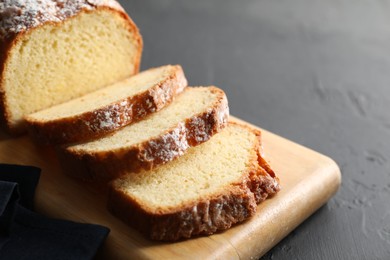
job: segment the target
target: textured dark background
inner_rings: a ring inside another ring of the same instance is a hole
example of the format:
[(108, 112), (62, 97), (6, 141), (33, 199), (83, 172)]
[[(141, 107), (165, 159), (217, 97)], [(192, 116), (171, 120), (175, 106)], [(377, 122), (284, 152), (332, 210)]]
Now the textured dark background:
[(191, 85), (217, 85), (226, 91), (232, 114), (282, 136), (304, 145), (331, 157), (339, 164), (343, 177), (343, 183), (337, 195), (262, 258), (265, 259), (390, 259), (390, 115), (389, 111), (390, 101), (390, 1), (368, 0), (289, 0), (239, 1), (217, 0), (212, 1), (168, 0), (121, 0), (122, 3), (140, 28), (144, 39), (143, 69), (169, 63), (182, 65)]

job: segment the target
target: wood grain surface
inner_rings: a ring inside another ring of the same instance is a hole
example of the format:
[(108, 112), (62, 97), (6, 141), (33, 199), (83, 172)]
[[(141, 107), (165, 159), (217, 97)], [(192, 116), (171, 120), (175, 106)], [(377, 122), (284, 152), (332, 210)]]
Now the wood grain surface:
[(101, 190), (73, 179), (62, 173), (53, 148), (41, 147), (35, 144), (26, 136), (18, 138), (11, 138), (2, 133), (0, 135), (0, 161), (6, 163), (14, 163), (42, 167), (42, 173), (36, 196), (36, 211), (51, 217), (98, 224), (109, 227), (111, 231), (98, 257), (104, 259), (173, 259), (177, 258), (216, 259), (248, 259), (261, 256), (276, 244), (328, 200), (338, 189), (341, 179), (339, 168), (330, 158), (266, 131), (262, 130), (266, 157), (278, 175), (281, 181), (282, 189), (277, 195), (259, 205), (256, 215), (249, 220), (226, 231), (206, 237), (200, 237), (174, 243), (167, 243), (153, 242), (146, 239), (139, 233), (111, 215), (106, 209), (106, 194)]

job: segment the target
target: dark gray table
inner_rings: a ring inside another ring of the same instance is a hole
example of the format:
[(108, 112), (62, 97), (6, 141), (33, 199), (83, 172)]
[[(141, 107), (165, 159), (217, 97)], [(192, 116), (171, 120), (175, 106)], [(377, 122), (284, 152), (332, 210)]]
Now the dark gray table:
[(246, 1), (166, 0), (121, 0), (123, 4), (141, 30), (144, 40), (144, 47), (142, 68), (177, 63), (182, 65), (191, 85), (216, 85), (225, 90), (228, 96), (232, 114), (331, 157), (339, 164), (343, 177), (342, 186), (337, 195), (262, 258), (267, 259), (390, 259), (390, 114), (388, 110), (390, 106), (390, 1), (334, 0), (284, 0)]

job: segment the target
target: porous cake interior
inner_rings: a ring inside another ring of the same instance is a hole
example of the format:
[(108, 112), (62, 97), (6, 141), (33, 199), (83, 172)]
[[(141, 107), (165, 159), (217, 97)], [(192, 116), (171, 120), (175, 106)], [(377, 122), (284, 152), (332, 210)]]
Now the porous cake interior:
[(53, 107), (40, 111), (29, 116), (30, 119), (39, 120), (48, 120), (59, 119), (80, 114), (84, 112), (89, 111), (114, 103), (116, 101), (124, 99), (142, 92), (152, 87), (171, 75), (176, 67), (169, 65), (144, 71), (136, 75), (102, 89)]
[(14, 127), (21, 124), (23, 116), (66, 101), (128, 77), (134, 72), (134, 63), (139, 57), (138, 51), (139, 43), (134, 35), (130, 32), (128, 23), (121, 15), (103, 10), (99, 10), (92, 12), (83, 12), (59, 24), (49, 24), (36, 28), (26, 35), (21, 37), (12, 50), (6, 65), (6, 71), (3, 85), (6, 95), (6, 105), (9, 109), (9, 116)]
[(203, 199), (218, 193), (230, 186), (230, 185), (239, 184), (245, 170), (250, 163), (257, 160), (257, 154), (253, 147), (257, 137), (251, 132), (244, 128), (237, 125), (230, 125), (221, 132), (213, 136), (209, 141), (191, 149), (184, 155), (176, 160), (150, 171), (143, 171), (137, 174), (128, 174), (114, 182), (114, 186), (145, 206), (144, 210), (166, 210), (183, 205), (187, 205), (192, 201), (198, 200), (201, 195)]
[(74, 151), (93, 152), (110, 151), (119, 148), (133, 145), (157, 136), (175, 126), (182, 121), (206, 110), (216, 102), (218, 95), (209, 88), (205, 87), (199, 87), (195, 88), (188, 88), (177, 97), (174, 102), (167, 107), (158, 112), (151, 115), (145, 119), (131, 125), (127, 126), (116, 132), (112, 135), (88, 142), (72, 146), (68, 148)]

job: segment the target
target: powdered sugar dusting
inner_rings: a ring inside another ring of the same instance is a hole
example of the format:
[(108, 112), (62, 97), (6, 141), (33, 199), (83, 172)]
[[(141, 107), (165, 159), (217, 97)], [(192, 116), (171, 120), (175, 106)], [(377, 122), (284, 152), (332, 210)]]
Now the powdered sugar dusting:
[(143, 161), (149, 161), (153, 162), (156, 160), (161, 160), (162, 162), (166, 162), (170, 161), (179, 156), (183, 155), (186, 150), (190, 147), (187, 140), (185, 133), (186, 133), (186, 128), (184, 123), (179, 123), (176, 129), (175, 127), (172, 132), (169, 132), (163, 135), (157, 140), (151, 140), (148, 142), (148, 146), (145, 150), (141, 151), (141, 155), (139, 159)]
[(47, 22), (60, 22), (78, 13), (82, 10), (92, 10), (99, 6), (105, 6), (120, 10), (123, 10), (119, 3), (114, 0), (2, 0), (0, 3), (0, 39), (5, 39), (11, 36)]
[(128, 103), (126, 99), (117, 104), (115, 103), (109, 106), (108, 109), (98, 110), (93, 113), (93, 118), (90, 122), (85, 120), (85, 124), (93, 131), (98, 132), (102, 130), (106, 130), (110, 131), (110, 130), (119, 128), (121, 126), (128, 124), (132, 119), (131, 112), (132, 108), (132, 104)]
[[(207, 112), (202, 116), (197, 115), (190, 118), (188, 125), (189, 125), (188, 129), (188, 133), (189, 137), (195, 139), (195, 144), (199, 144), (205, 142), (210, 139), (212, 135), (218, 132), (228, 124), (229, 112), (228, 102), (226, 96), (220, 100), (219, 106), (213, 108), (209, 108)], [(209, 122), (214, 122), (212, 124)]]

